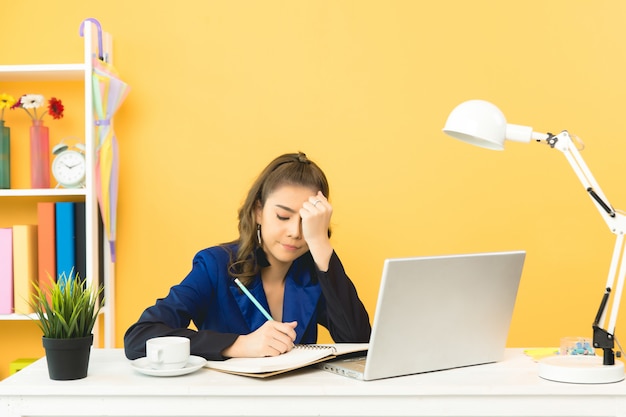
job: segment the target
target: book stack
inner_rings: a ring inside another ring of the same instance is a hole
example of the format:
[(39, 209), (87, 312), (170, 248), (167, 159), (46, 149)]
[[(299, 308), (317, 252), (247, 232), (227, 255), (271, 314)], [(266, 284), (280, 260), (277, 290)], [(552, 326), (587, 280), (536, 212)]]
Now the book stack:
[(33, 284), (37, 283), (44, 292), (55, 279), (62, 274), (68, 277), (77, 275), (84, 279), (86, 274), (85, 202), (39, 202), (37, 206), (37, 224), (18, 224), (8, 227), (0, 228), (0, 314), (29, 314), (34, 313), (29, 303), (33, 290)]

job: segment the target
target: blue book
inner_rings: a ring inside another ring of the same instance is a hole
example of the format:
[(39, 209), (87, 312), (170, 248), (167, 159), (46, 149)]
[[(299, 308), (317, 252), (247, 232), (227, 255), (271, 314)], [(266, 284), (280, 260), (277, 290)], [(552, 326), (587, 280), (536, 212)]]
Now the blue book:
[(75, 213), (75, 203), (71, 202), (58, 202), (55, 204), (56, 236), (56, 249), (57, 271), (57, 278), (63, 275), (68, 278), (74, 275), (76, 271), (75, 267), (76, 263), (75, 253), (76, 253)]

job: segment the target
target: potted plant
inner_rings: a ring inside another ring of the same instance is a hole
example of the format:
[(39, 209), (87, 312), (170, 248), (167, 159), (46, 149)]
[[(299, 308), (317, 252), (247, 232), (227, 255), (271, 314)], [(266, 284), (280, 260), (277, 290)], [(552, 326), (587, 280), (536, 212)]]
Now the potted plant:
[(93, 343), (93, 330), (101, 305), (99, 301), (103, 288), (94, 289), (76, 274), (70, 273), (69, 278), (63, 272), (55, 282), (51, 280), (50, 284), (43, 286), (34, 284), (35, 290), (29, 304), (34, 310), (39, 327), (43, 333), (43, 345), (45, 349), (49, 375), (52, 380), (68, 380), (85, 378), (87, 374), (90, 351)]

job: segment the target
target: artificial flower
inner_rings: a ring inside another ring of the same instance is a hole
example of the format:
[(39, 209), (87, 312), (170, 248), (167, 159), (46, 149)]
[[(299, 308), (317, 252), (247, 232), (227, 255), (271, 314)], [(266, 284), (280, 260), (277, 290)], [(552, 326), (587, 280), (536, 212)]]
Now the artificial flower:
[(7, 108), (12, 108), (16, 102), (15, 98), (5, 93), (1, 93), (3, 94), (0, 94), (0, 121), (4, 121), (4, 110)]
[(16, 108), (20, 108), (24, 109), (33, 121), (38, 120), (42, 120), (45, 114), (49, 113), (53, 119), (59, 119), (63, 117), (64, 107), (60, 99), (53, 97), (48, 101), (48, 108), (39, 115), (36, 110), (44, 105), (44, 99), (43, 95), (33, 94), (25, 94), (11, 107), (12, 109)]

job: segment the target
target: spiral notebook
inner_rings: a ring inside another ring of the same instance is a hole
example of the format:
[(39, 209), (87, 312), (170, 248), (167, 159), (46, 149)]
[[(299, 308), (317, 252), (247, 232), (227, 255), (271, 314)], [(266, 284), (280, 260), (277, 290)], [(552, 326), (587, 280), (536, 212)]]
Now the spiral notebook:
[(345, 356), (356, 353), (367, 351), (368, 343), (338, 343), (336, 344), (308, 344), (297, 345), (290, 351), (279, 356), (258, 358), (233, 358), (222, 361), (207, 361), (205, 367), (224, 372), (240, 375), (262, 378), (283, 373), (318, 363), (323, 361)]

